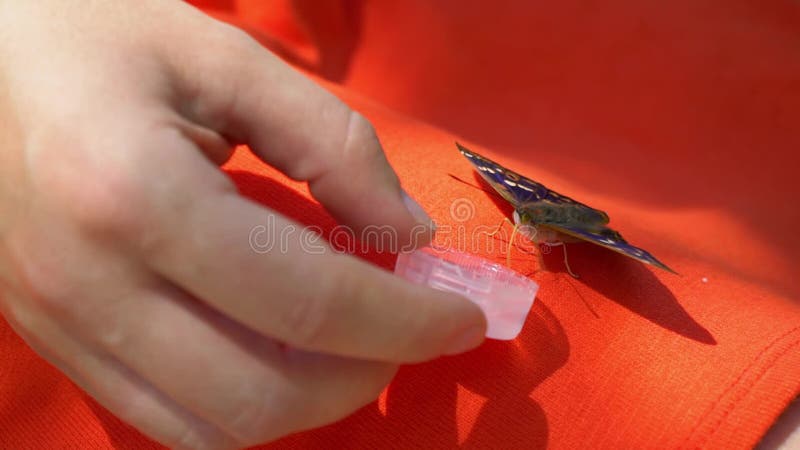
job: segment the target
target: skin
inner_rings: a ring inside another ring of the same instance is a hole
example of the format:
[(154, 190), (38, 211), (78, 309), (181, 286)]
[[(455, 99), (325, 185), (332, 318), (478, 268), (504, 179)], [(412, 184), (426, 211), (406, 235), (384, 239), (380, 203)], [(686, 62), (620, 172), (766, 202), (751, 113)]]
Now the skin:
[[(160, 443), (177, 448), (215, 449), (245, 447), (336, 421), (376, 398), (401, 363), (413, 363), (468, 350), (482, 343), (486, 325), (480, 310), (464, 298), (409, 284), (356, 258), (331, 252), (312, 254), (301, 251), (299, 234), (291, 235), (287, 252), (256, 253), (247, 245), (249, 232), (273, 212), (242, 197), (218, 166), (228, 158), (235, 143), (247, 143), (260, 158), (298, 180), (307, 180), (314, 196), (341, 222), (357, 231), (370, 224), (391, 225), (403, 236), (430, 223), (421, 208), (406, 199), (370, 124), (338, 99), (294, 71), (239, 30), (213, 20), (178, 0), (38, 0), (0, 2), (0, 312), (28, 344), (114, 413)], [(276, 214), (278, 228), (293, 222)]]
[[(154, 439), (174, 448), (219, 449), (249, 446), (335, 421), (374, 399), (393, 376), (397, 365), (464, 351), (481, 344), (486, 322), (479, 310), (464, 299), (404, 283), (356, 259), (332, 253), (312, 255), (302, 252), (296, 234), (285, 254), (253, 252), (246, 243), (249, 232), (273, 212), (238, 196), (235, 187), (217, 170), (236, 143), (248, 143), (258, 156), (296, 179), (308, 181), (314, 196), (342, 222), (357, 231), (370, 224), (392, 225), (403, 236), (430, 222), (418, 206), (406, 207), (397, 178), (385, 160), (374, 130), (364, 118), (294, 71), (240, 31), (210, 19), (180, 1), (163, 0), (0, 0), (0, 312), (28, 344), (114, 413)], [(800, 438), (800, 403), (795, 402), (758, 448), (792, 448)], [(276, 214), (277, 227), (293, 224)]]

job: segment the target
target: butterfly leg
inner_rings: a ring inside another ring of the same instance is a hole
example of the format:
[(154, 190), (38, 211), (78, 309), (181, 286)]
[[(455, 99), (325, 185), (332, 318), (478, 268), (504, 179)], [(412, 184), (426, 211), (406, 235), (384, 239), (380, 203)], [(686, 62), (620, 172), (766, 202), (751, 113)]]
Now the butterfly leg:
[(510, 266), (510, 254), (513, 241), (518, 229), (518, 225), (506, 217), (501, 221), (495, 229), (495, 230), (488, 234), (489, 238), (490, 237), (494, 236), (500, 232), (504, 224), (508, 223), (513, 226), (513, 229), (511, 237), (508, 243), (506, 259), (507, 266), (511, 267)]
[(547, 245), (553, 246), (560, 245), (564, 250), (564, 267), (566, 267), (569, 274), (573, 276), (571, 277), (577, 279), (581, 277), (579, 275), (574, 272), (573, 272), (571, 267), (569, 267), (569, 258), (567, 258), (567, 245), (562, 242), (554, 242)]
[(536, 249), (536, 253), (538, 266), (540, 270), (544, 271), (545, 269), (545, 265), (543, 256), (543, 252), (541, 250), (538, 245), (535, 246)]
[(561, 245), (563, 249), (564, 259), (565, 266), (568, 272), (572, 277), (576, 279), (581, 278), (576, 274), (574, 273), (570, 267), (568, 259), (566, 246), (563, 242), (559, 244)]
[(506, 217), (503, 218), (503, 219), (494, 230), (490, 234), (489, 232), (487, 236), (492, 237), (499, 233), (505, 223), (508, 223), (512, 225), (512, 226), (516, 226), (511, 220)]
[(510, 239), (508, 243), (507, 250), (506, 261), (507, 259), (507, 266), (510, 267), (510, 255), (514, 240), (519, 228), (519, 224), (514, 224), (513, 230)]

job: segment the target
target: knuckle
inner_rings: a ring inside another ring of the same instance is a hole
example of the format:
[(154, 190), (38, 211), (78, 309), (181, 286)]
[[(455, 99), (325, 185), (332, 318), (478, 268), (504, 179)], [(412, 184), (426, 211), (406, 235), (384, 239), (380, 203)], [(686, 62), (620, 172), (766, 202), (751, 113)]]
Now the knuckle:
[(246, 445), (256, 445), (276, 438), (291, 431), (293, 426), (289, 423), (290, 418), (294, 415), (291, 409), (296, 407), (297, 402), (291, 401), (286, 393), (279, 393), (274, 389), (263, 386), (255, 386), (244, 382), (240, 392), (242, 400), (236, 414), (232, 416), (230, 421), (225, 428), (237, 442)]
[(25, 307), (21, 300), (17, 296), (12, 294), (10, 290), (4, 289), (0, 285), (0, 317), (4, 318), (9, 325), (21, 335), (29, 330), (34, 330), (38, 328), (35, 325), (35, 315), (31, 314)]
[(212, 27), (208, 28), (206, 34), (198, 37), (199, 41), (198, 47), (204, 50), (195, 54), (201, 64), (209, 68), (230, 71), (235, 63), (230, 61), (224, 62), (211, 55), (217, 55), (221, 52), (227, 54), (239, 55), (247, 59), (248, 56), (256, 54), (262, 57), (264, 53), (268, 53), (249, 33), (238, 27), (222, 22), (218, 22)]
[(119, 320), (115, 320), (115, 314), (102, 311), (94, 311), (95, 315), (100, 316), (91, 321), (91, 332), (93, 340), (99, 347), (104, 349), (111, 354), (123, 354), (130, 353), (131, 348), (136, 348), (136, 342), (141, 340), (140, 336), (136, 336), (136, 330), (132, 331), (123, 326), (119, 326)]
[(64, 277), (57, 274), (50, 274), (45, 278), (35, 275), (31, 276), (32, 283), (28, 286), (27, 293), (27, 297), (36, 305), (44, 311), (58, 318), (68, 317), (74, 315), (75, 306), (74, 295), (75, 288), (73, 284)]
[[(72, 299), (77, 298), (79, 289), (62, 256), (48, 250), (47, 245), (39, 245), (35, 242), (31, 243), (29, 238), (20, 238), (26, 242), (19, 242), (22, 249), (9, 251), (8, 273), (4, 274), (9, 284), (14, 286), (18, 292), (18, 296), (8, 296), (15, 299), (14, 303), (29, 303), (35, 307), (51, 314), (63, 315), (71, 312), (74, 306)], [(29, 252), (23, 255), (18, 251)]]
[[(167, 419), (172, 419), (170, 412), (163, 411), (158, 407), (154, 408), (153, 401), (162, 395), (152, 385), (142, 380), (134, 378), (132, 382), (113, 383), (113, 395), (101, 395), (105, 406), (126, 422), (138, 427), (148, 435), (171, 448), (178, 449), (207, 450), (227, 450), (241, 447), (230, 438), (210, 424), (201, 419), (180, 415), (177, 421), (171, 420), (160, 422), (166, 412)], [(101, 388), (103, 394), (106, 394), (105, 388)]]
[(116, 236), (133, 232), (141, 225), (140, 216), (136, 213), (144, 209), (135, 205), (141, 204), (141, 195), (137, 193), (137, 189), (128, 177), (111, 172), (93, 175), (91, 180), (80, 183), (72, 189), (65, 203), (72, 206), (68, 209), (69, 215), (79, 228), (92, 235), (99, 236), (111, 235)]
[(344, 137), (344, 144), (342, 147), (345, 153), (345, 159), (365, 159), (372, 158), (377, 153), (381, 153), (376, 130), (370, 121), (358, 112), (353, 110), (349, 110)]
[(361, 277), (356, 276), (357, 270), (349, 259), (339, 260), (337, 269), (321, 273), (302, 265), (293, 269), (301, 272), (292, 274), (291, 279), (299, 280), (315, 278), (314, 284), (307, 289), (294, 289), (291, 297), (287, 302), (281, 318), (282, 338), (290, 345), (307, 350), (322, 350), (340, 346), (349, 330), (342, 329), (342, 324), (348, 321), (343, 319), (356, 312), (352, 310), (363, 291)]
[(188, 426), (178, 433), (176, 437), (168, 442), (170, 448), (199, 450), (211, 447), (204, 445), (198, 434), (193, 427)]
[(353, 160), (347, 157), (356, 156), (357, 152), (364, 149), (353, 150), (359, 147), (363, 147), (362, 135), (365, 127), (371, 126), (361, 115), (351, 109), (345, 104), (331, 95), (330, 101), (326, 102), (317, 117), (316, 128), (330, 130), (329, 138), (316, 140), (312, 148), (308, 148), (307, 142), (303, 139), (293, 141), (288, 144), (291, 151), (287, 154), (300, 155), (299, 159), (295, 158), (286, 166), (286, 175), (295, 180), (318, 180), (322, 177), (350, 164)]
[(372, 283), (365, 282), (358, 269), (352, 265), (352, 261), (345, 261), (339, 270), (331, 271), (324, 274), (316, 274), (316, 287), (303, 297), (298, 297), (291, 305), (284, 320), (287, 327), (285, 332), (292, 338), (286, 341), (292, 345), (307, 350), (327, 350), (357, 345), (353, 341), (353, 337), (363, 333), (347, 327), (355, 321), (363, 320), (364, 311), (358, 309), (364, 306), (366, 299), (380, 298), (381, 294)]
[(23, 282), (25, 299), (37, 310), (72, 330), (80, 329), (91, 336), (99, 336), (99, 340), (110, 340), (110, 336), (115, 336), (116, 342), (120, 342), (122, 331), (114, 326), (119, 322), (113, 319), (113, 302), (97, 302), (96, 291), (100, 286), (97, 281), (110, 275), (104, 267), (106, 261), (93, 261), (98, 263), (98, 268), (86, 268), (86, 258), (70, 259), (68, 255), (60, 255), (52, 259), (38, 258), (27, 261), (24, 269)]
[(307, 349), (311, 349), (318, 345), (324, 337), (327, 326), (332, 317), (331, 303), (327, 297), (316, 289), (309, 294), (295, 298), (288, 307), (286, 315), (283, 321), (288, 342), (292, 345)]
[(343, 105), (347, 110), (347, 126), (346, 130), (347, 132), (346, 137), (350, 138), (355, 136), (359, 138), (376, 136), (376, 130), (370, 121), (363, 115), (357, 111), (349, 108), (345, 105)]
[(296, 180), (318, 180), (325, 175), (344, 169), (349, 173), (355, 168), (369, 170), (373, 168), (372, 162), (377, 158), (383, 158), (383, 153), (374, 127), (364, 116), (335, 98), (325, 109), (321, 116), (326, 127), (332, 130), (331, 134), (332, 138), (321, 142), (318, 149), (293, 162), (286, 172), (288, 176)]
[(396, 176), (387, 161), (376, 130), (372, 123), (359, 113), (351, 109), (349, 116), (346, 134), (338, 164), (343, 164), (347, 166), (360, 168), (364, 171), (383, 178), (386, 182), (398, 183)]
[[(48, 210), (66, 219), (82, 232), (105, 234), (128, 230), (139, 223), (138, 212), (142, 210), (142, 194), (133, 174), (111, 156), (97, 149), (105, 144), (101, 138), (93, 142), (88, 142), (86, 137), (78, 137), (71, 133), (57, 133), (43, 138), (35, 145), (59, 148), (58, 158), (64, 164), (37, 164), (32, 176), (34, 186)], [(70, 143), (66, 147), (53, 145), (52, 141), (62, 139)], [(52, 154), (52, 150), (43, 150), (39, 153)], [(121, 153), (126, 150), (117, 148)]]
[(171, 442), (166, 442), (170, 448), (193, 450), (231, 450), (242, 447), (235, 443), (229, 438), (223, 434), (214, 430), (208, 431), (194, 425), (189, 425), (184, 428), (174, 439), (170, 439)]
[(237, 46), (248, 49), (261, 49), (261, 47), (253, 37), (243, 29), (221, 21), (216, 29), (219, 34), (217, 37), (220, 42), (226, 42), (230, 45)]

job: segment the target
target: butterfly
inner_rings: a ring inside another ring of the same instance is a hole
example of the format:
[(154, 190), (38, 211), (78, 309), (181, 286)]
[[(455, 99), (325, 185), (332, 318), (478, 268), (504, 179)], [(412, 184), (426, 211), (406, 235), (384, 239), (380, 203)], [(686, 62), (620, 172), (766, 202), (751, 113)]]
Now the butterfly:
[[(554, 191), (541, 184), (508, 169), (456, 143), (459, 150), (472, 164), (480, 176), (504, 199), (514, 207), (514, 232), (520, 231), (536, 243), (546, 243), (550, 245), (562, 245), (566, 242), (591, 242), (642, 262), (675, 273), (675, 272), (648, 252), (630, 244), (616, 231), (608, 227), (609, 217), (605, 212), (591, 207)], [(576, 277), (569, 267), (565, 251), (565, 263), (570, 274)]]

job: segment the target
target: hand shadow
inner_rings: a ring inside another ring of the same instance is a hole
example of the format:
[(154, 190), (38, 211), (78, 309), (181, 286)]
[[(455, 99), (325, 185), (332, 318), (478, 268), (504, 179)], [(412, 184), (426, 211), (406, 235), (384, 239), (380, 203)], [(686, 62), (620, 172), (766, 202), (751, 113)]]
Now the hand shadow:
[(523, 440), (514, 443), (518, 448), (546, 448), (548, 441), (548, 424), (546, 412), (532, 397), (536, 387), (565, 364), (569, 356), (569, 343), (562, 327), (550, 310), (542, 302), (536, 302), (519, 337), (513, 341), (488, 340), (478, 349), (459, 356), (442, 358), (430, 363), (402, 368), (387, 394), (386, 418), (394, 428), (414, 429), (396, 442), (398, 448), (418, 448), (432, 442), (442, 443), (443, 448), (463, 447), (472, 448), (487, 442), (498, 442), (498, 435), (524, 436)]
[(569, 358), (569, 342), (558, 320), (542, 302), (535, 302), (520, 336), (513, 341), (488, 340), (476, 350), (455, 357), (445, 357), (426, 363), (402, 367), (385, 393), (382, 407), (378, 402), (370, 404), (337, 424), (286, 438), (276, 443), (275, 448), (313, 448), (329, 446), (333, 441), (348, 448), (406, 449), (411, 448), (479, 448), (489, 442), (500, 442), (499, 436), (515, 436), (515, 448), (547, 448), (549, 436), (547, 413), (534, 398), (537, 386), (563, 366)]
[[(469, 447), (495, 439), (498, 433), (525, 431), (526, 441), (519, 444), (526, 448), (544, 448), (548, 442), (547, 414), (531, 396), (539, 384), (559, 369), (569, 358), (569, 344), (563, 329), (557, 319), (543, 303), (535, 302), (520, 336), (514, 341), (488, 341), (478, 349), (463, 355), (443, 358), (424, 364), (402, 367), (386, 393), (384, 412), (375, 402), (333, 426), (285, 438), (275, 443), (276, 448), (289, 444), (313, 447), (337, 442), (360, 447), (388, 448), (410, 448), (439, 443), (438, 448)], [(268, 178), (243, 171), (227, 171), (242, 194), (270, 207), (274, 207), (291, 219), (320, 226), (325, 236), (335, 225), (335, 221), (317, 204), (289, 188)], [(393, 255), (385, 261), (386, 256), (367, 253), (363, 257), (386, 267), (393, 265)], [(469, 408), (474, 414), (465, 414), (463, 408)]]

